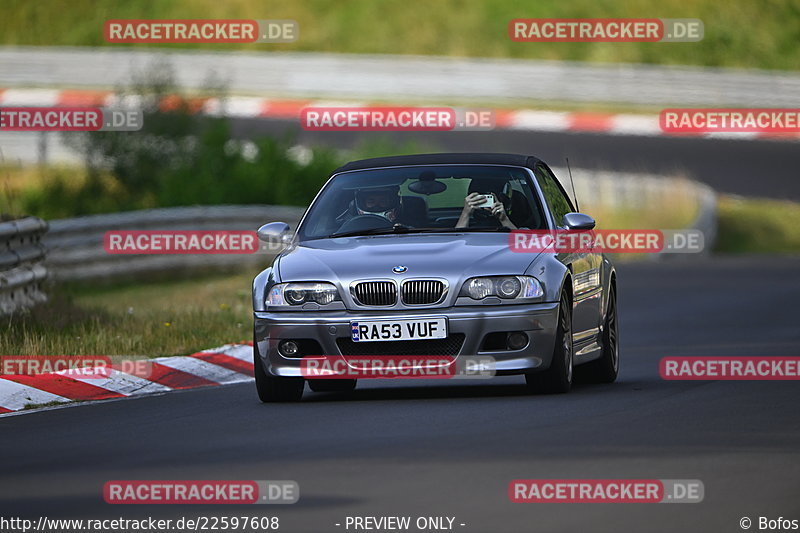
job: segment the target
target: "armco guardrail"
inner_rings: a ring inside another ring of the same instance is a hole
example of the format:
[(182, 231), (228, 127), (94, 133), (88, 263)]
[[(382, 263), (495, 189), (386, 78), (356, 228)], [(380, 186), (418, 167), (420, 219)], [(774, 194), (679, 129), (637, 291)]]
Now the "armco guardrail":
[[(591, 212), (598, 208), (617, 210), (639, 210), (643, 206), (653, 206), (653, 210), (667, 210), (675, 206), (696, 208), (696, 216), (686, 229), (700, 230), (704, 238), (703, 256), (712, 251), (717, 235), (717, 196), (714, 190), (705, 184), (681, 177), (667, 177), (641, 173), (623, 173), (599, 170), (573, 169), (575, 188), (582, 211)], [(649, 257), (657, 260), (665, 258), (688, 258), (693, 254), (672, 254), (663, 252)], [(562, 179), (569, 172), (566, 168), (553, 168), (556, 175), (561, 177), (565, 189), (569, 191), (569, 185)]]
[(305, 210), (296, 207), (261, 205), (241, 205), (167, 208), (145, 210), (50, 221), (50, 230), (45, 241), (48, 249), (47, 265), (55, 280), (78, 280), (131, 277), (172, 270), (229, 268), (241, 265), (267, 264), (272, 260), (270, 255), (259, 253), (254, 254), (122, 255), (107, 253), (103, 246), (103, 237), (108, 230), (257, 230), (262, 224), (273, 221), (284, 221), (294, 228)]
[[(103, 246), (104, 233), (111, 230), (255, 230), (265, 222), (284, 221), (294, 228), (303, 214), (304, 208), (266, 205), (218, 206), (165, 208), (51, 221), (45, 243), (49, 249), (47, 263), (51, 276), (58, 280), (78, 280), (131, 277), (172, 270), (190, 271), (217, 268), (268, 265), (273, 256), (265, 253), (247, 254), (121, 255), (107, 253)], [(574, 169), (576, 189), (582, 208), (603, 207), (615, 209), (639, 208), (644, 205), (664, 206), (674, 202), (693, 202), (698, 209), (698, 217), (691, 227), (704, 232), (706, 250), (712, 247), (716, 230), (715, 219), (716, 200), (712, 190), (704, 185), (687, 179)], [(566, 176), (566, 169), (554, 169), (558, 176)]]
[(173, 67), (175, 78), (187, 89), (206, 89), (210, 73), (224, 80), (230, 93), (280, 95), (303, 98), (427, 101), (457, 100), (507, 102), (531, 100), (628, 104), (681, 107), (797, 107), (800, 103), (800, 77), (794, 72), (632, 64), (607, 64), (544, 60), (504, 59), (296, 52), (245, 53), (239, 52), (117, 48), (21, 47), (0, 47), (0, 87), (113, 87), (129, 83), (131, 72), (166, 62)]
[[(686, 229), (696, 229), (704, 234), (704, 253), (710, 252), (716, 239), (717, 229), (717, 196), (713, 189), (703, 183), (680, 177), (667, 177), (641, 173), (625, 173), (597, 170), (574, 169), (575, 187), (581, 209), (588, 211), (598, 208), (620, 210), (637, 210), (644, 206), (652, 206), (656, 210), (670, 209), (674, 205), (695, 207), (697, 212), (696, 216)], [(562, 183), (569, 192), (569, 185), (563, 181), (568, 172), (566, 168), (553, 168), (554, 172), (562, 178)]]
[(47, 232), (48, 224), (37, 217), (26, 217), (10, 221), (0, 222), (0, 315), (8, 315), (46, 300), (46, 296), (42, 289), (42, 285), (48, 274), (43, 262), (45, 258), (45, 248), (41, 241), (43, 235)]

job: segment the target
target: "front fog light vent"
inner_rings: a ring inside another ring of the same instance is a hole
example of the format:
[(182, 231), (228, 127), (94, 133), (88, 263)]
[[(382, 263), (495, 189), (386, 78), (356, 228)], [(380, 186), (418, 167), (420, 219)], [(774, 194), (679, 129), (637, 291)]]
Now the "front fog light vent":
[(289, 357), (296, 357), (299, 352), (299, 348), (296, 342), (289, 340), (285, 340), (280, 343), (278, 348), (279, 352), (282, 356)]

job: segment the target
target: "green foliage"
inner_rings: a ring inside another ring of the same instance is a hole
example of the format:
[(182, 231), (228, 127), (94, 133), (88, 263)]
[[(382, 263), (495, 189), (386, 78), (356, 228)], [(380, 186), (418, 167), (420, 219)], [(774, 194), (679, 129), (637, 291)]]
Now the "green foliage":
[[(146, 46), (189, 48), (242, 49), (256, 52), (289, 51), (430, 55), (461, 57), (490, 57), (711, 66), (800, 70), (800, 3), (795, 0), (624, 0), (482, 0), (478, 1), (456, 0), (306, 0), (290, 2), (283, 0), (181, 0), (156, 2), (144, 0), (72, 0), (67, 7), (62, 0), (6, 0), (0, 4), (0, 43), (10, 45), (77, 46), (112, 46), (103, 41), (103, 23), (109, 19), (295, 19), (300, 25), (300, 38), (294, 43), (274, 44), (141, 45)], [(698, 18), (704, 21), (705, 37), (700, 43), (516, 43), (507, 34), (508, 22), (516, 18)]]
[(80, 139), (80, 147), (87, 162), (86, 179), (78, 183), (74, 174), (65, 170), (47, 170), (42, 186), (24, 191), (22, 200), (25, 212), (51, 218), (158, 207), (230, 204), (266, 204), (307, 205), (333, 169), (342, 162), (333, 150), (322, 148), (306, 149), (310, 161), (298, 161), (289, 139), (262, 138), (253, 142), (232, 140), (226, 119), (191, 117), (191, 122), (176, 112), (146, 115), (146, 128), (139, 132), (91, 132)]
[[(131, 132), (106, 131), (65, 134), (65, 143), (79, 153), (86, 166), (84, 179), (76, 180), (75, 175), (63, 170), (48, 170), (41, 186), (25, 192), (22, 201), (26, 212), (49, 218), (169, 206), (236, 204), (264, 204), (307, 205), (333, 169), (342, 163), (341, 156), (331, 149), (294, 147), (290, 137), (279, 138), (265, 137), (253, 141), (233, 139), (228, 118), (211, 116), (195, 112), (202, 102), (180, 96), (180, 90), (173, 81), (168, 65), (157, 65), (133, 82), (131, 89), (118, 91), (120, 102), (135, 94), (144, 113), (142, 130)], [(217, 96), (224, 101), (224, 95), (217, 88)]]
[(747, 252), (754, 253), (800, 253), (800, 204), (788, 201), (761, 199), (752, 199), (724, 196), (720, 200), (718, 208), (718, 233), (715, 251), (739, 253)]
[(188, 354), (229, 342), (240, 342), (252, 339), (250, 284), (253, 276), (250, 272), (232, 275), (200, 277), (195, 273), (190, 278), (108, 285), (61, 285), (48, 289), (49, 301), (12, 317), (0, 317), (0, 328), (8, 334), (0, 335), (0, 354), (47, 354), (70, 355), (103, 354), (163, 356)]

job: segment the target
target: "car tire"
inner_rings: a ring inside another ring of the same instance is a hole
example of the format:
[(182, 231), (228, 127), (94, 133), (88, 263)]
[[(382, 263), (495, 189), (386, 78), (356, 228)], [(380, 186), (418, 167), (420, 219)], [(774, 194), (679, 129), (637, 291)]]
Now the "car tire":
[(260, 400), (265, 403), (286, 402), (297, 402), (302, 398), (305, 382), (304, 378), (284, 377), (274, 376), (265, 371), (263, 363), (259, 354), (256, 341), (254, 341), (253, 349), (254, 357), (254, 374), (257, 393)]
[(616, 289), (611, 285), (604, 326), (601, 342), (602, 348), (602, 354), (600, 358), (580, 367), (580, 380), (592, 383), (612, 383), (617, 379), (619, 368), (618, 324), (616, 298)]
[(573, 379), (573, 350), (572, 327), (572, 310), (571, 301), (567, 293), (563, 291), (559, 304), (559, 311), (552, 360), (549, 368), (544, 371), (525, 374), (527, 386), (531, 392), (545, 394), (557, 394), (569, 392), (571, 388)]
[(311, 390), (315, 392), (350, 392), (356, 389), (357, 383), (357, 379), (309, 379), (307, 382)]

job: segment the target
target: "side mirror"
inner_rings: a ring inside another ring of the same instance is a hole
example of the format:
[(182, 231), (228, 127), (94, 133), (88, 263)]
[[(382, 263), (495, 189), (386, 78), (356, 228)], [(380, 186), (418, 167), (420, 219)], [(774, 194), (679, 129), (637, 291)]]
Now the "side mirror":
[(289, 225), (282, 222), (273, 222), (261, 226), (257, 231), (258, 238), (264, 242), (273, 242), (278, 241), (287, 245), (290, 242), (292, 237)]
[(583, 213), (572, 212), (565, 214), (562, 220), (562, 225), (569, 230), (590, 230), (595, 228), (596, 224), (595, 220), (590, 216)]

